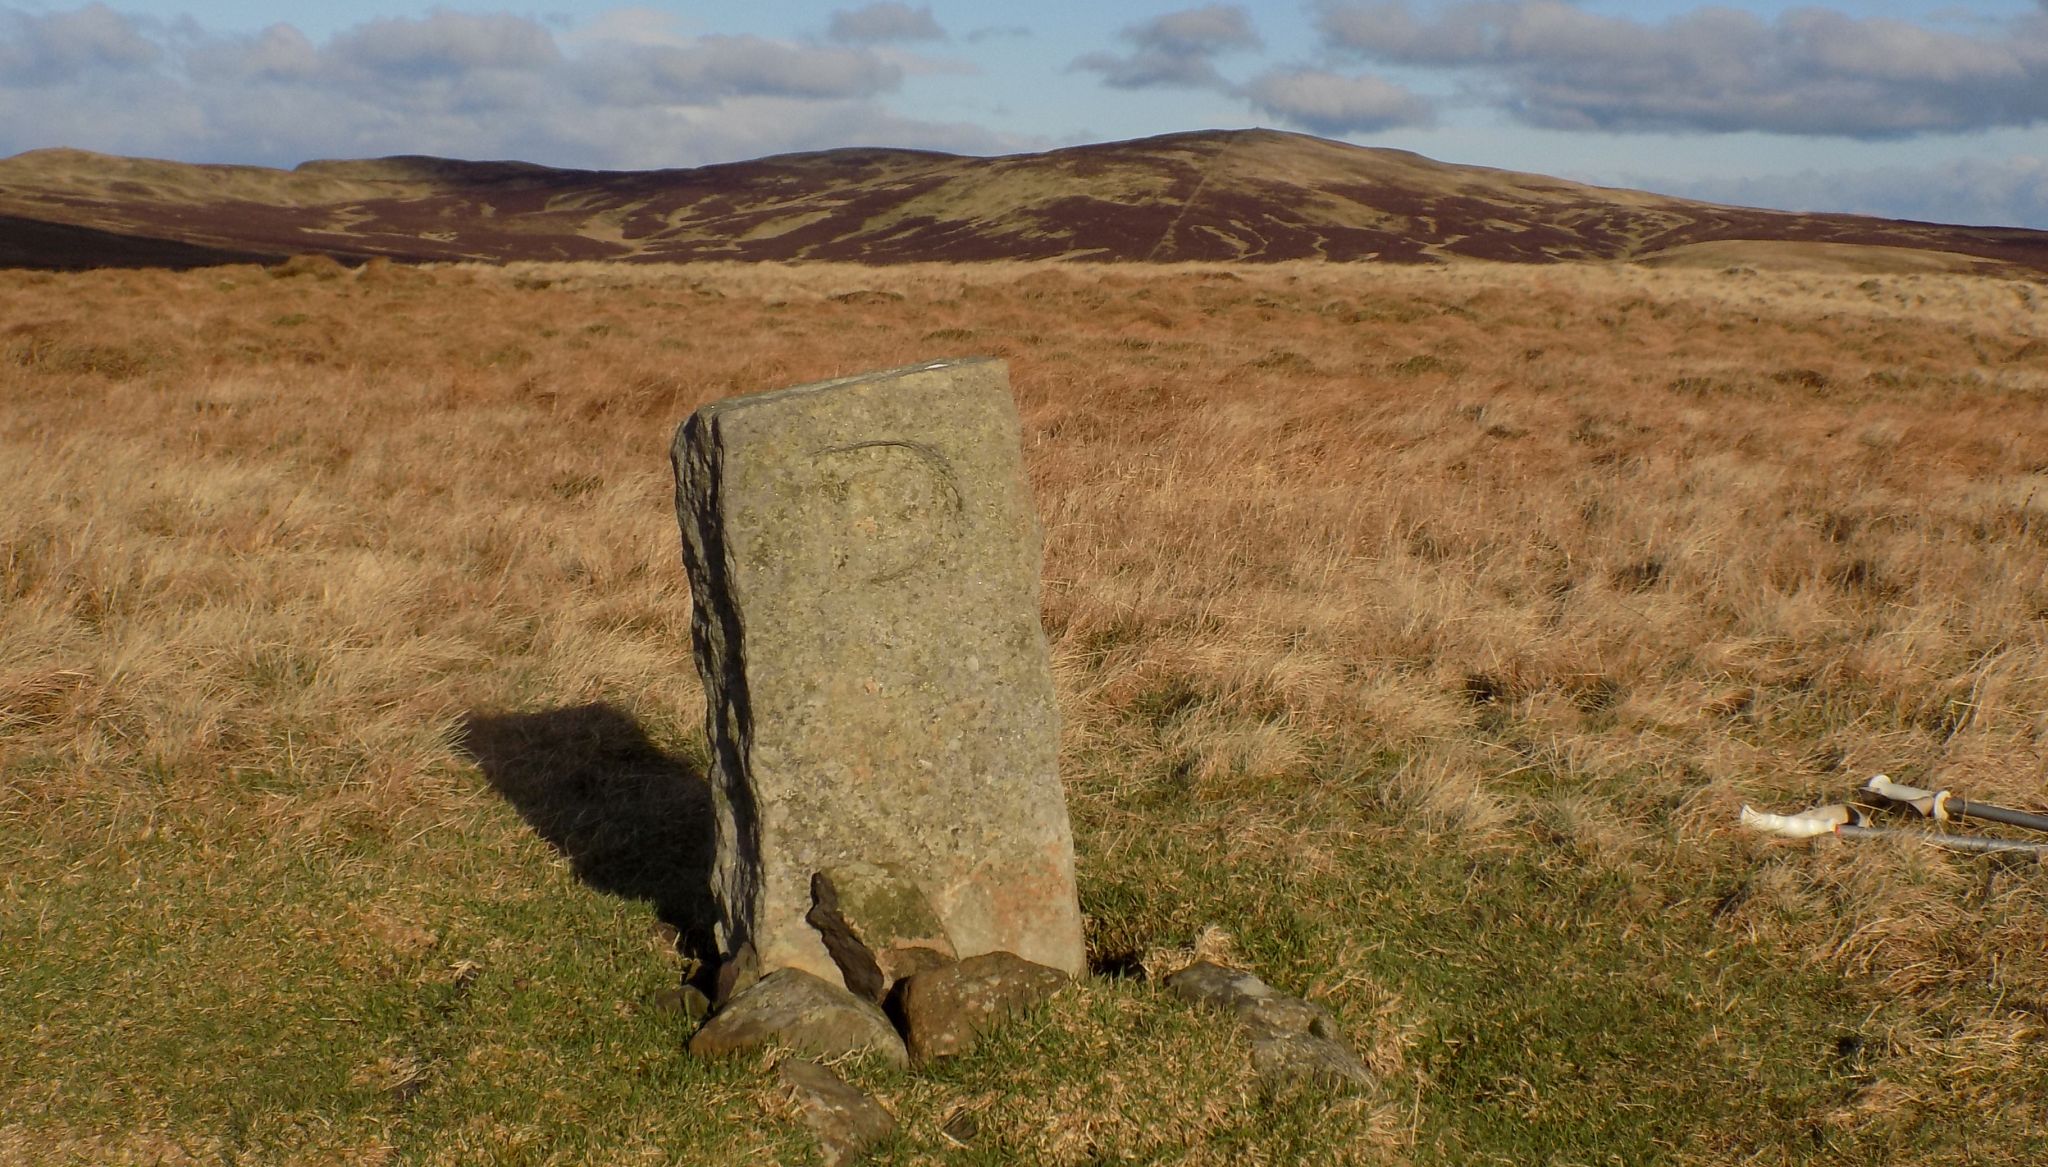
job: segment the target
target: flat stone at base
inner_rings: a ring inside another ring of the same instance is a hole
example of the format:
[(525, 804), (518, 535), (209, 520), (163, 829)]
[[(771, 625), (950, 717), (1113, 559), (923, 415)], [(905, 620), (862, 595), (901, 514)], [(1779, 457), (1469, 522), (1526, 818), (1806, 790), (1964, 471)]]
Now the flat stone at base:
[(1345, 1042), (1327, 1010), (1312, 1002), (1282, 994), (1253, 974), (1203, 961), (1166, 978), (1166, 983), (1177, 995), (1197, 1004), (1236, 1015), (1251, 1041), (1253, 1068), (1270, 1087), (1307, 1082), (1334, 1088), (1369, 1088), (1374, 1078)]
[(1237, 1015), (1256, 1038), (1283, 1035), (1305, 1035), (1334, 1040), (1339, 1037), (1334, 1021), (1322, 1006), (1295, 997), (1275, 996), (1245, 1000), (1236, 1008)]
[(685, 984), (659, 991), (651, 998), (655, 1008), (664, 1012), (678, 1013), (692, 1023), (702, 1022), (709, 1013), (711, 1003), (702, 991), (691, 985)]
[(824, 1058), (869, 1051), (898, 1067), (908, 1065), (907, 1051), (880, 1007), (802, 970), (782, 968), (730, 999), (691, 1039), (688, 1050), (701, 1058), (748, 1051), (776, 1043)]
[(1200, 961), (1166, 977), (1164, 983), (1178, 995), (1194, 1003), (1229, 1011), (1237, 1011), (1248, 1001), (1278, 997), (1277, 992), (1252, 973), (1228, 968), (1206, 961)]
[(1274, 1086), (1306, 1082), (1333, 1088), (1369, 1088), (1373, 1083), (1373, 1075), (1346, 1046), (1334, 1039), (1303, 1033), (1278, 1033), (1253, 1038), (1252, 1057), (1254, 1069), (1261, 1079)]
[(875, 1099), (845, 1081), (829, 1068), (808, 1060), (792, 1058), (782, 1061), (777, 1074), (803, 1113), (805, 1123), (818, 1139), (821, 1159), (827, 1167), (835, 1167), (854, 1160), (871, 1145), (891, 1136), (895, 1130), (895, 1119)]
[(715, 989), (712, 999), (713, 1006), (720, 1006), (759, 981), (762, 974), (752, 946), (748, 944), (740, 946), (738, 950), (720, 963), (715, 973)]
[(911, 1054), (918, 1062), (965, 1053), (979, 1037), (1004, 1018), (1047, 999), (1072, 981), (1064, 971), (1033, 963), (1008, 952), (992, 952), (918, 974), (904, 982), (898, 998)]

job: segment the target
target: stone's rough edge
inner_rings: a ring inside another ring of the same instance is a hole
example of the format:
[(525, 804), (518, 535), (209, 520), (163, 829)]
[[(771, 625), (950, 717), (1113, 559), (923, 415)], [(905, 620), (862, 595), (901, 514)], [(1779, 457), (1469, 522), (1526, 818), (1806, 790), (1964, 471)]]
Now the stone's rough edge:
[[(754, 886), (720, 886), (727, 880), (735, 884), (758, 867), (759, 838), (758, 815), (745, 784), (727, 776), (743, 775), (752, 737), (752, 720), (744, 678), (743, 623), (730, 603), (730, 565), (719, 524), (704, 521), (703, 512), (720, 510), (722, 448), (715, 414), (700, 409), (678, 427), (670, 451), (676, 482), (675, 503), (691, 590), (693, 654), (705, 684), (707, 744), (711, 753), (715, 841), (714, 855), (742, 854), (753, 861), (714, 866), (712, 873), (716, 944), (720, 955), (730, 960), (751, 942), (743, 926), (755, 913), (735, 911), (734, 904), (751, 904), (759, 890)], [(705, 501), (703, 511), (688, 505), (693, 493)]]

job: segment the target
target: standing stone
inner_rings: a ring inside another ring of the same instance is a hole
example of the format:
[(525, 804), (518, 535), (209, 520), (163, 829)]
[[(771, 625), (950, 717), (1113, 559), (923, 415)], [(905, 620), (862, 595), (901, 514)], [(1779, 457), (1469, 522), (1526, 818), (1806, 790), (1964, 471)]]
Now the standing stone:
[(922, 888), (961, 958), (1003, 949), (1077, 976), (1085, 968), (1069, 823), (1057, 771), (1057, 712), (1039, 611), (1040, 536), (1022, 468), (1017, 419), (1002, 362), (973, 359), (934, 363), (725, 400), (703, 407), (679, 429), (673, 451), (679, 516), (694, 599), (693, 645), (707, 691), (717, 835), (713, 879), (719, 949), (765, 974), (789, 966), (844, 984), (817, 930), (808, 923), (815, 873), (867, 862), (896, 870)]

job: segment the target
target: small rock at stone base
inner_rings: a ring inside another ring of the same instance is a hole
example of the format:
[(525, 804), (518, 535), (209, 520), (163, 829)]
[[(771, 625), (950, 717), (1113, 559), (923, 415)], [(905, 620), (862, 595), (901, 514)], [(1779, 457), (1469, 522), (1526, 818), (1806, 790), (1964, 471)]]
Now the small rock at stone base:
[(722, 1005), (761, 980), (761, 970), (752, 944), (742, 944), (739, 949), (720, 964), (715, 975), (715, 992), (712, 999), (716, 1005)]
[(1166, 978), (1167, 985), (1186, 1000), (1237, 1015), (1251, 1039), (1253, 1068), (1266, 1083), (1275, 1086), (1307, 1081), (1330, 1087), (1370, 1087), (1374, 1078), (1345, 1042), (1327, 1010), (1320, 1005), (1280, 993), (1251, 973), (1225, 968), (1209, 962), (1200, 962)]
[(658, 1011), (679, 1013), (692, 1023), (700, 1022), (710, 1013), (710, 1001), (703, 992), (692, 985), (684, 984), (677, 987), (657, 991), (652, 998), (652, 1004)]
[(905, 981), (896, 997), (912, 1057), (919, 1062), (963, 1053), (1002, 1018), (1041, 1002), (1071, 982), (1067, 973), (999, 950), (918, 974)]
[(1230, 969), (1207, 962), (1200, 962), (1166, 978), (1166, 984), (1183, 998), (1202, 1005), (1236, 1014), (1256, 1038), (1294, 1034), (1337, 1040), (1340, 1036), (1330, 1015), (1321, 1005), (1279, 993), (1252, 973)]
[(1347, 1047), (1336, 1040), (1311, 1034), (1285, 1033), (1254, 1037), (1252, 1044), (1253, 1067), (1262, 1080), (1273, 1086), (1307, 1082), (1331, 1088), (1368, 1088), (1374, 1083), (1371, 1073)]
[(1289, 1035), (1309, 1035), (1319, 1038), (1336, 1039), (1340, 1036), (1328, 1011), (1319, 1005), (1290, 995), (1244, 999), (1236, 1008), (1238, 1017), (1256, 1037)]
[(804, 1120), (818, 1140), (821, 1158), (826, 1167), (837, 1167), (854, 1159), (873, 1144), (891, 1136), (895, 1130), (894, 1117), (871, 1096), (844, 1081), (832, 1070), (810, 1060), (791, 1058), (781, 1062), (777, 1074), (803, 1114)]
[(870, 1051), (898, 1068), (908, 1064), (906, 1048), (880, 1007), (800, 969), (781, 969), (770, 974), (729, 1000), (692, 1038), (688, 1048), (693, 1055), (710, 1057), (778, 1044), (823, 1057)]
[(1228, 968), (1202, 960), (1166, 977), (1164, 983), (1178, 995), (1194, 1003), (1229, 1011), (1237, 1011), (1248, 1001), (1270, 998), (1279, 995), (1270, 986), (1251, 973)]

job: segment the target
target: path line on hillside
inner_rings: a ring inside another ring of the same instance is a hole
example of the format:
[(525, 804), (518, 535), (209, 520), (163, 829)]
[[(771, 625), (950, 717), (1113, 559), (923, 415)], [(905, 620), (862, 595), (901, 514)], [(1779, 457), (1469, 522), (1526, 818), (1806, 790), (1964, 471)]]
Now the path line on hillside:
[(1183, 207), (1166, 229), (1142, 262), (1153, 262), (1159, 253), (1176, 234), (1179, 227), (1187, 216), (1205, 188), (1218, 163), (1238, 142), (1234, 135), (1229, 137), (1205, 165), (1195, 186), (1185, 201)]

